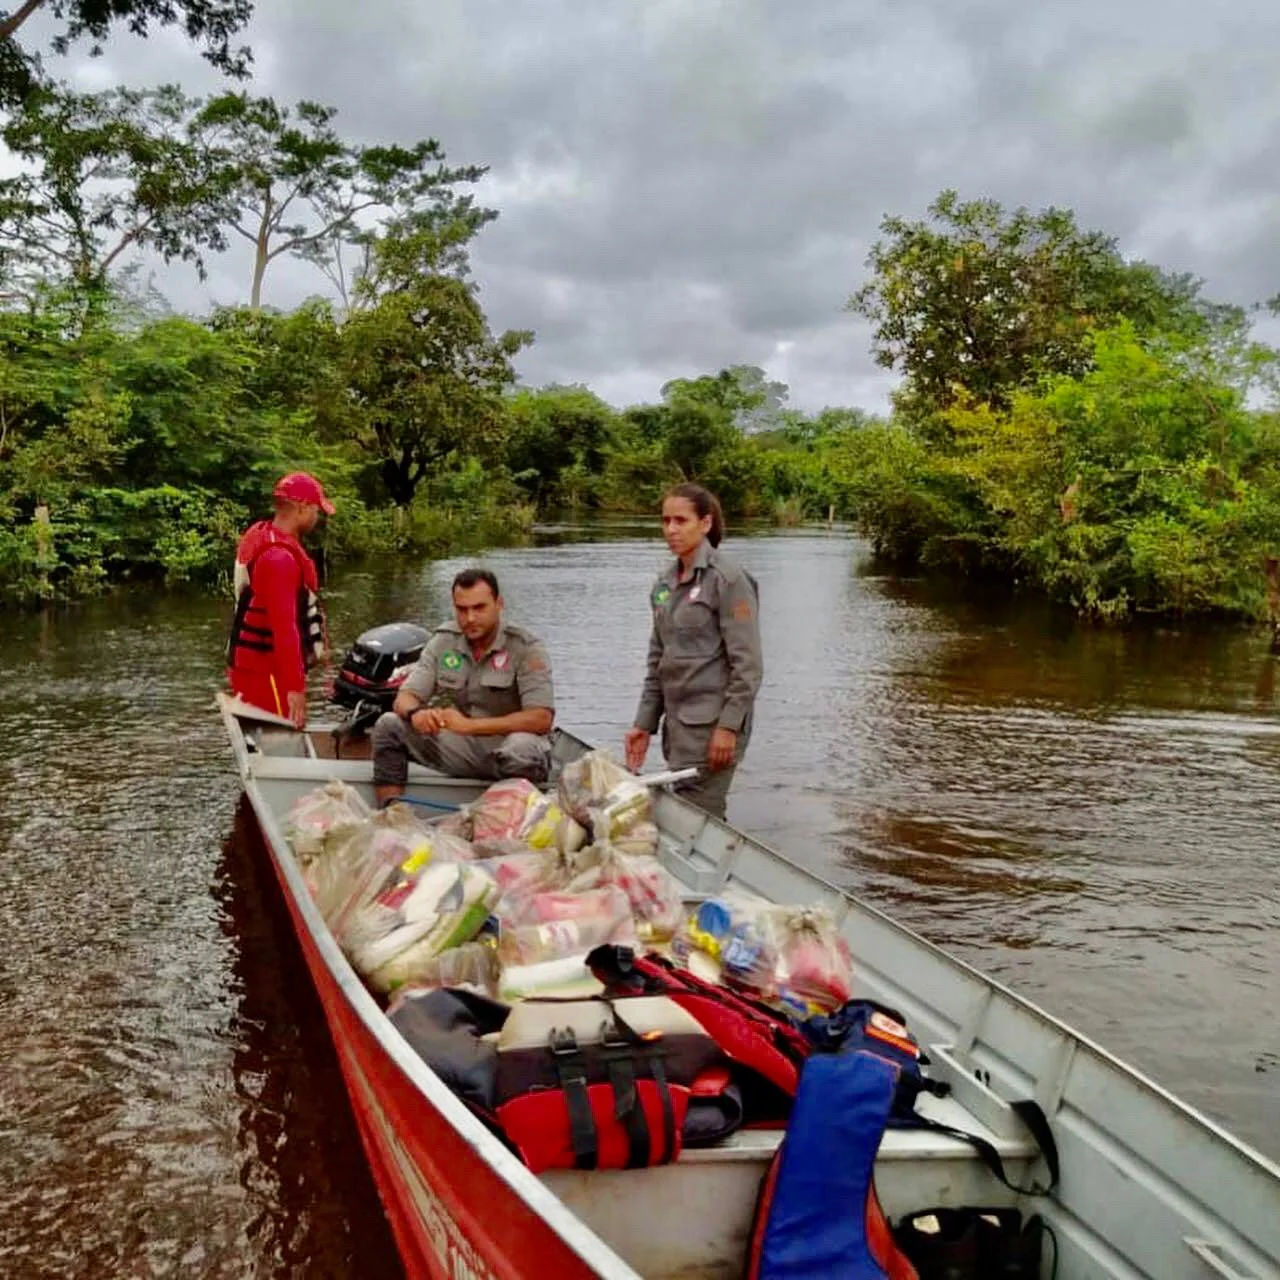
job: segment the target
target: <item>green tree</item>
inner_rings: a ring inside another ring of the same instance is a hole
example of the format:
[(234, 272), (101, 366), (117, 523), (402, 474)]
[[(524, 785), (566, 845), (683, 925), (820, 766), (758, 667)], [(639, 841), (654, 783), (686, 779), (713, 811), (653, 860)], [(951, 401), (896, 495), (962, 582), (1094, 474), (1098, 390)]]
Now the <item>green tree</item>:
[(1141, 339), (1127, 323), (1093, 338), (1091, 369), (1080, 378), (1056, 377), (1037, 390), (1017, 393), (1006, 410), (972, 401), (955, 405), (946, 414), (957, 444), (949, 467), (973, 484), (991, 517), (989, 537), (994, 550), (1043, 589), (1088, 613), (1114, 619), (1135, 610), (1258, 613), (1262, 607), (1262, 563), (1280, 536), (1279, 491), (1267, 448), (1259, 446), (1260, 416), (1249, 412), (1238, 389), (1206, 367), (1202, 353), (1190, 357), (1180, 344)]
[(86, 37), (92, 41), (91, 54), (99, 54), (113, 24), (123, 24), (135, 35), (147, 36), (153, 26), (181, 26), (190, 39), (203, 47), (204, 56), (215, 66), (230, 75), (247, 76), (250, 57), (247, 48), (234, 48), (231, 42), (248, 21), (253, 11), (251, 0), (25, 0), (16, 9), (0, 16), (0, 101), (8, 105), (26, 96), (40, 79), (39, 55), (19, 45), (20, 31), (33, 16), (49, 17), (59, 26), (52, 40), (53, 51), (66, 54), (73, 43)]
[(100, 290), (128, 251), (147, 249), (167, 260), (189, 261), (204, 276), (204, 253), (226, 248), (222, 208), (227, 178), (216, 157), (180, 137), (180, 126), (192, 104), (175, 85), (151, 91), (117, 90), (83, 95), (62, 89), (41, 89), (4, 128), (4, 143), (27, 167), (17, 175), (0, 180), (0, 244), (9, 290), (30, 290), (33, 281), (65, 278), (85, 290)]
[(539, 508), (557, 505), (575, 506), (598, 501), (598, 483), (616, 439), (616, 415), (612, 408), (584, 386), (549, 386), (537, 390), (521, 389), (507, 402), (508, 426), (504, 447), (506, 464), (518, 483)]
[(402, 230), (430, 227), (442, 236), (453, 234), (455, 246), (470, 237), (456, 232), (462, 226), (471, 234), (497, 214), (481, 209), (455, 189), (460, 183), (477, 181), (486, 171), (483, 166), (448, 167), (440, 143), (430, 138), (407, 146), (389, 145), (367, 146), (344, 140), (333, 126), (336, 109), (304, 100), (291, 110), (272, 100), (229, 91), (203, 103), (190, 120), (188, 134), (193, 145), (220, 158), (229, 180), (222, 215), (227, 226), (253, 247), (249, 306), (260, 307), (264, 278), (270, 265), (284, 254), (299, 257), (322, 268), (347, 302), (357, 290), (343, 254), (353, 249), (366, 257), (355, 276), (371, 266), (372, 226), (379, 219), (392, 221)]
[(1239, 317), (1235, 309), (1210, 307), (1200, 299), (1200, 282), (1122, 257), (1113, 238), (1078, 227), (1070, 211), (1052, 208), (1034, 214), (1022, 207), (1009, 214), (993, 200), (962, 202), (954, 191), (944, 191), (920, 222), (887, 217), (867, 260), (873, 277), (849, 299), (848, 308), (872, 321), (874, 357), (882, 367), (899, 369), (907, 381), (901, 407), (916, 417), (947, 406), (962, 395), (995, 405), (1007, 405), (1012, 393), (1047, 375), (1080, 375), (1088, 369), (1091, 356), (1090, 332), (1126, 319), (1141, 333), (1161, 332), (1197, 336)]
[(371, 273), (358, 285), (360, 303), (342, 327), (343, 376), (352, 404), (352, 439), (377, 465), (388, 495), (399, 508), (410, 505), (420, 485), (448, 463), (484, 453), (496, 458), (506, 425), (503, 393), (516, 379), (510, 360), (533, 339), (527, 330), (492, 334), (473, 286), (457, 276), (429, 270), (439, 260), (440, 238), (428, 227), (394, 232), (374, 242)]
[(244, 372), (243, 392), (255, 412), (272, 414), (327, 444), (349, 437), (350, 399), (343, 379), (341, 331), (331, 305), (325, 298), (309, 300), (288, 314), (267, 308), (232, 307), (220, 309), (211, 316), (207, 325), (216, 332), (232, 335), (252, 356)]
[(0, 312), (0, 518), (30, 518), (37, 506), (60, 506), (83, 484), (106, 475), (120, 462), (127, 447), (128, 403), (106, 384), (119, 343), (106, 315), (84, 325), (77, 299), (66, 291), (49, 291), (33, 299), (23, 307)]

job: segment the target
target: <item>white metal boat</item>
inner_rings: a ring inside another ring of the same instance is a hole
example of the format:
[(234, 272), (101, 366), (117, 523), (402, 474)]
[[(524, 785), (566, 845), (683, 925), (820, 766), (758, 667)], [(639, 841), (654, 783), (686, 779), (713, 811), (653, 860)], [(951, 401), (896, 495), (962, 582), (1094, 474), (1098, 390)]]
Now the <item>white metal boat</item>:
[[(1014, 1181), (1027, 1186), (1043, 1169), (1038, 1148), (1009, 1103), (1034, 1098), (1049, 1118), (1061, 1160), (1061, 1179), (1051, 1195), (1019, 1200), (992, 1177), (967, 1143), (923, 1131), (888, 1131), (876, 1162), (876, 1185), (888, 1216), (935, 1205), (1014, 1204), (1045, 1217), (1057, 1241), (1056, 1276), (1063, 1280), (1276, 1280), (1280, 1275), (1280, 1168), (1119, 1060), (1018, 996), (768, 847), (662, 791), (656, 801), (661, 857), (694, 899), (736, 884), (779, 902), (828, 904), (853, 953), (858, 992), (899, 1009), (930, 1054), (933, 1075), (952, 1083), (950, 1098), (922, 1100), (921, 1109), (994, 1143)], [(685, 1152), (674, 1165), (636, 1171), (556, 1172), (534, 1176), (466, 1109), (403, 1040), (346, 961), (311, 901), (283, 832), (283, 819), (296, 798), (337, 776), (371, 797), (369, 761), (334, 758), (334, 739), (322, 726), (302, 735), (262, 721), (223, 698), (220, 706), (233, 752), (328, 1020), (368, 1157), (409, 1275), (727, 1277), (741, 1275), (758, 1186), (780, 1134), (743, 1130), (719, 1147)], [(412, 766), (409, 795), (439, 803), (465, 803), (483, 787)], [(587, 747), (560, 731), (555, 752), (561, 764)]]

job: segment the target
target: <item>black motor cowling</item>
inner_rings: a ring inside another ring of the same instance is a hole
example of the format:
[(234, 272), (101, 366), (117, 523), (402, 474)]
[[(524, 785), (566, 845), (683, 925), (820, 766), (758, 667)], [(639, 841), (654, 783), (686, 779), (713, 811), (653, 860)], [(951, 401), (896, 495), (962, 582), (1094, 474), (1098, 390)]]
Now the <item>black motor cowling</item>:
[(334, 683), (333, 702), (355, 710), (389, 709), (399, 689), (419, 658), (430, 634), (426, 629), (413, 623), (397, 622), (371, 628), (358, 637), (343, 659)]

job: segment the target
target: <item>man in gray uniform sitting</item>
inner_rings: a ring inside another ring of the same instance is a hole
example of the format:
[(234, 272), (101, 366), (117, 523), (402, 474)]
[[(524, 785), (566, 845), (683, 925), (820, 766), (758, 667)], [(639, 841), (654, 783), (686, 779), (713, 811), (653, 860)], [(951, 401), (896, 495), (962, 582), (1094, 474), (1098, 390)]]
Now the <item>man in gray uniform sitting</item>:
[(451, 587), (455, 619), (440, 626), (426, 645), (416, 667), (398, 693), (391, 711), (379, 717), (372, 734), (373, 779), (379, 804), (404, 792), (410, 758), (453, 776), (487, 779), (525, 777), (538, 784), (546, 781), (550, 757), (549, 735), (554, 721), (554, 699), (551, 667), (544, 645), (527, 630), (503, 623), (503, 602), (496, 577), (488, 570), (470, 569), (457, 574)]

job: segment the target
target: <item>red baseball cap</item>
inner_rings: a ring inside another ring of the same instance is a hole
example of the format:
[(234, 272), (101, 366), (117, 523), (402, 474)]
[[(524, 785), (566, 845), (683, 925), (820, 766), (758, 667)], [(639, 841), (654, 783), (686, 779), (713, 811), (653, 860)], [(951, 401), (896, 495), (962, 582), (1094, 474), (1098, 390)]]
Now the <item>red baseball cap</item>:
[(335, 506), (328, 500), (320, 483), (314, 476), (302, 471), (285, 475), (277, 484), (273, 492), (273, 496), (296, 502), (314, 504), (327, 514), (334, 514)]

